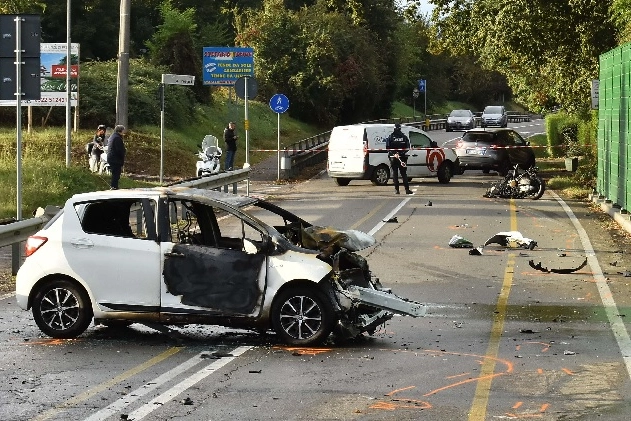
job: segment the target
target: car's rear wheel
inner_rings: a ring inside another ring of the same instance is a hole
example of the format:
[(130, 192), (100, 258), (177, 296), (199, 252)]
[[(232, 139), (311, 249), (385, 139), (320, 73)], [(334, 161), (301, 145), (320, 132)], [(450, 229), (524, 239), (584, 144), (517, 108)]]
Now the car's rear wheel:
[(203, 173), (201, 169), (200, 168), (197, 172), (197, 177), (202, 177), (203, 175)]
[(85, 331), (91, 322), (93, 314), (89, 297), (83, 289), (75, 283), (67, 280), (56, 280), (42, 285), (34, 297), (32, 309), (35, 321), (42, 332), (49, 336), (62, 339), (75, 338)]
[(389, 167), (384, 164), (382, 164), (375, 169), (371, 179), (372, 183), (375, 185), (383, 186), (387, 184), (390, 177), (390, 171)]
[(283, 292), (278, 296), (272, 309), (272, 323), (275, 331), (286, 344), (304, 346), (322, 343), (329, 335), (333, 327), (335, 318), (333, 308), (329, 300), (315, 289), (302, 287), (304, 288), (292, 288)]
[(452, 176), (452, 167), (450, 162), (443, 162), (439, 167), (437, 173), (438, 181), (442, 184), (448, 184)]
[(350, 183), (350, 179), (348, 178), (335, 178), (335, 181), (338, 186), (346, 186)]

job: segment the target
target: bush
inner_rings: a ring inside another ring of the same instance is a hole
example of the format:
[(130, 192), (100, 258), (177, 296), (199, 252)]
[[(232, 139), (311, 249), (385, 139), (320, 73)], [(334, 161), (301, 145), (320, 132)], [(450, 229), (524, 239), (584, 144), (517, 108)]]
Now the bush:
[[(110, 61), (86, 63), (81, 65), (80, 94), (81, 126), (90, 128), (95, 127), (99, 124), (106, 124), (112, 126), (116, 123), (117, 61)], [(143, 59), (131, 59), (130, 66), (128, 100), (128, 126), (160, 125), (160, 105), (158, 90), (161, 79), (163, 73), (169, 73), (166, 68), (154, 65)], [(167, 85), (165, 99), (165, 123), (170, 127), (185, 127), (194, 121), (195, 98), (189, 87), (176, 85)]]
[(578, 140), (578, 136), (580, 121), (576, 116), (561, 112), (560, 113), (548, 114), (546, 117), (546, 131), (548, 142), (548, 152), (550, 157), (559, 157), (564, 156), (569, 157), (581, 155), (582, 151)]

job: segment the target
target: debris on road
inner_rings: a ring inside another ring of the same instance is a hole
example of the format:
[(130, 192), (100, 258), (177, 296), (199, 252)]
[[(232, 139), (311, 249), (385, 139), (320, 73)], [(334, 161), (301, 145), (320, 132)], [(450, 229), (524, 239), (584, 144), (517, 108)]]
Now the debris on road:
[(450, 247), (455, 248), (473, 248), (473, 243), (470, 241), (459, 235), (454, 235), (450, 240), (448, 244)]
[(473, 247), (470, 251), (469, 249), (469, 255), (482, 255), (482, 252), (483, 248), (481, 245), (480, 247), (474, 248)]
[(381, 221), (383, 222), (390, 223), (398, 223), (397, 217), (396, 216), (391, 218), (390, 218), (386, 220)]
[(542, 266), (541, 262), (535, 264), (533, 260), (529, 260), (529, 264), (532, 268), (546, 273), (550, 273), (567, 274), (575, 272), (583, 268), (587, 265), (587, 259), (586, 257), (582, 264), (575, 268), (559, 269), (549, 269)]
[(492, 243), (496, 243), (504, 247), (517, 248), (526, 248), (532, 250), (537, 246), (537, 242), (529, 238), (525, 238), (519, 231), (511, 231), (507, 232), (500, 232), (490, 238), (485, 242), (484, 246)]

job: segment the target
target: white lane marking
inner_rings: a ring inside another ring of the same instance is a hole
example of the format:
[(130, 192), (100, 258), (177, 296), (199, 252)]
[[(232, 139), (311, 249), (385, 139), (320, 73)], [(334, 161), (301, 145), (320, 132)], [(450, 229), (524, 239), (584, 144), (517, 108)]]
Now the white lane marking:
[(247, 351), (253, 347), (250, 346), (241, 346), (230, 352), (231, 357), (223, 357), (207, 366), (176, 385), (159, 396), (153, 399), (128, 415), (128, 419), (136, 421), (140, 420), (161, 406), (174, 398), (200, 381)]
[(412, 197), (407, 197), (409, 198), (404, 199), (399, 205), (384, 218), (372, 229), (367, 233), (372, 236), (382, 228), (385, 224), (384, 220), (386, 221), (393, 217), (398, 211), (410, 201)]
[(212, 352), (202, 352), (170, 370), (164, 373), (153, 380), (148, 382), (144, 385), (122, 397), (113, 403), (88, 417), (83, 421), (101, 421), (106, 419), (162, 385), (167, 382), (205, 360), (202, 357), (203, 354), (209, 354)]
[(568, 205), (553, 191), (549, 191), (565, 211), (569, 218), (572, 222), (579, 235), (595, 280), (610, 326), (618, 345), (629, 376), (631, 379), (631, 339), (625, 327), (610, 289), (603, 274), (588, 236), (586, 232)]

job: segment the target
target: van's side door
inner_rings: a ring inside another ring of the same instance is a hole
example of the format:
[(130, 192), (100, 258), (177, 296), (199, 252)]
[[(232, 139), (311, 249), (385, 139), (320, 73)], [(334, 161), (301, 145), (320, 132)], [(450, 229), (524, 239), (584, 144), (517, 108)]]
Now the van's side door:
[(428, 167), (427, 157), (431, 147), (431, 140), (428, 136), (421, 132), (418, 132), (411, 129), (408, 134), (412, 148), (408, 154), (407, 171), (408, 178), (417, 177), (425, 177), (432, 174)]

